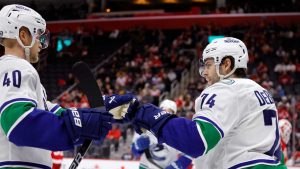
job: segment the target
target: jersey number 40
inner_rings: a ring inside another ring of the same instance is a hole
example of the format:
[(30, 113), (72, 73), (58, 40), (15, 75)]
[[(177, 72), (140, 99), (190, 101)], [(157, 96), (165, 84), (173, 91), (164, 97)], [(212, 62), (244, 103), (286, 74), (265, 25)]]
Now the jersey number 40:
[[(18, 70), (13, 70), (15, 71), (5, 73), (3, 82), (3, 86), (10, 86), (11, 84), (11, 81), (12, 83), (12, 85), (15, 87), (20, 88), (21, 84), (21, 72)], [(12, 81), (11, 80), (12, 78)]]

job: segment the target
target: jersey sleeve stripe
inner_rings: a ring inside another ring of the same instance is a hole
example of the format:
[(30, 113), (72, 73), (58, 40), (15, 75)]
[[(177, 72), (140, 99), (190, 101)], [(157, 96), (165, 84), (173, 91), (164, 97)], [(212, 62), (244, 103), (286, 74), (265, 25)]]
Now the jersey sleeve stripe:
[(54, 106), (50, 111), (51, 112), (58, 116), (61, 116), (61, 114), (65, 109), (61, 107), (60, 108), (60, 104), (59, 106), (58, 104)]
[(51, 112), (55, 113), (56, 110), (60, 108), (60, 106), (58, 104), (54, 106), (50, 111)]
[(200, 136), (203, 142), (204, 146), (204, 150), (202, 154), (198, 156), (203, 156), (201, 155), (205, 154), (206, 150), (207, 152), (207, 146), (208, 148), (207, 142), (204, 136), (202, 131), (201, 130), (200, 124), (199, 126), (197, 123), (196, 121), (197, 127), (197, 129)]
[(264, 164), (274, 166), (274, 169), (278, 167), (275, 167), (280, 164), (280, 161), (279, 160), (275, 160), (261, 159), (256, 159), (258, 160), (253, 160), (241, 163), (238, 164), (229, 168), (230, 169), (234, 169), (243, 168), (245, 169), (245, 167), (249, 167), (249, 169), (250, 169), (251, 166), (259, 165), (260, 164)]
[(219, 132), (220, 133), (222, 138), (224, 137), (224, 133), (222, 129), (214, 122), (206, 117), (202, 116), (198, 116), (194, 118), (194, 120), (201, 119), (203, 122), (203, 120), (208, 122), (212, 124)]
[(13, 161), (3, 161), (5, 162), (0, 162), (0, 168), (6, 167), (9, 168), (34, 168), (47, 169), (51, 169), (50, 167), (45, 165), (34, 163), (29, 162)]
[(58, 109), (54, 112), (53, 113), (58, 116), (61, 116), (62, 112), (66, 109), (60, 107), (59, 109)]
[(200, 127), (203, 135), (207, 144), (207, 147), (205, 153), (206, 154), (214, 147), (215, 147), (217, 143), (221, 140), (221, 135), (214, 125), (211, 124), (211, 123), (197, 119), (195, 120)]
[(26, 114), (30, 113), (35, 106), (32, 102), (17, 102), (12, 104), (11, 104), (7, 107), (4, 110), (1, 115), (1, 125), (3, 129), (5, 134), (8, 136), (10, 134), (8, 134), (12, 127), (13, 128), (17, 123), (15, 122), (20, 121), (21, 121), (21, 119), (18, 119), (23, 116), (24, 119), (24, 114)]
[(148, 169), (148, 167), (146, 165), (142, 164), (140, 164), (139, 167), (139, 169)]
[(35, 106), (36, 107), (37, 106), (37, 102), (34, 100), (26, 98), (16, 98), (18, 99), (13, 99), (3, 103), (1, 107), (0, 108), (0, 112), (1, 114), (3, 110), (7, 108), (5, 107), (7, 107), (11, 104), (15, 102), (32, 102)]

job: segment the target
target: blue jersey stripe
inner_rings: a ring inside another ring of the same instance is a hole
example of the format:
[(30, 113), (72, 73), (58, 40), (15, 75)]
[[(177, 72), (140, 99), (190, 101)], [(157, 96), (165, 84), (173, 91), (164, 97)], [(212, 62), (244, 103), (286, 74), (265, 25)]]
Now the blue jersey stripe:
[(222, 129), (214, 122), (210, 119), (206, 117), (202, 116), (198, 116), (194, 118), (197, 119), (201, 119), (207, 121), (217, 128), (217, 130), (221, 133), (222, 139), (224, 137), (224, 133)]
[(34, 100), (26, 98), (17, 98), (15, 99), (14, 99), (4, 102), (0, 108), (0, 114), (2, 112), (5, 107), (9, 104), (13, 103), (14, 102), (25, 101), (29, 101), (34, 103), (35, 105), (36, 106), (37, 106), (37, 102)]
[(45, 165), (34, 163), (29, 162), (13, 161), (3, 161), (5, 162), (0, 162), (0, 167), (3, 166), (22, 166), (35, 167), (43, 169), (51, 169), (51, 167)]
[(54, 112), (61, 106), (57, 105), (53, 107), (50, 111), (51, 112), (55, 113)]
[(237, 168), (244, 167), (250, 165), (260, 164), (264, 163), (262, 164), (279, 164), (279, 160), (275, 160), (261, 159), (256, 159), (258, 160), (253, 160), (241, 163), (229, 168), (230, 169), (239, 169)]

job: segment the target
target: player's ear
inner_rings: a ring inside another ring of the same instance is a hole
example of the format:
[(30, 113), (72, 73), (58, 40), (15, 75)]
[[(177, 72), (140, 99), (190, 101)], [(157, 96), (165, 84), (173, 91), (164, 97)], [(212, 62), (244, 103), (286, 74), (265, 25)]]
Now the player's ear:
[(231, 64), (233, 64), (231, 59), (228, 57), (224, 58), (224, 60), (222, 62), (222, 66), (225, 72), (228, 73), (232, 70), (233, 65)]
[(19, 31), (19, 37), (22, 42), (24, 45), (25, 46), (29, 46), (31, 43), (32, 38), (30, 33), (28, 29), (28, 28), (25, 27), (21, 27)]

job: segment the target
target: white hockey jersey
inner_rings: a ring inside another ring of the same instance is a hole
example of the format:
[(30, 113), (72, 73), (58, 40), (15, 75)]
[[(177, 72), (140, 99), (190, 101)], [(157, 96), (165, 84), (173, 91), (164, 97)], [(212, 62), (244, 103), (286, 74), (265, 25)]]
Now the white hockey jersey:
[(10, 167), (31, 168), (52, 168), (52, 163), (50, 154), (51, 152), (47, 150), (37, 148), (22, 146), (17, 146), (8, 140), (8, 138), (11, 132), (19, 123), (32, 109), (28, 110), (23, 114), (22, 110), (17, 112), (8, 110), (8, 106), (14, 105), (18, 106), (24, 103), (35, 105), (38, 109), (56, 112), (61, 111), (61, 107), (56, 104), (48, 103), (45, 90), (40, 81), (39, 75), (33, 66), (25, 60), (12, 55), (7, 55), (0, 57), (0, 75), (1, 79), (0, 92), (0, 116), (2, 127), (0, 127), (0, 168)]
[(235, 78), (236, 79), (225, 79), (210, 86), (204, 90), (195, 102), (195, 113), (193, 120), (202, 125), (206, 123), (212, 124), (218, 133), (218, 137), (210, 138), (201, 131), (200, 127), (198, 127), (199, 134), (204, 142), (206, 149), (203, 155), (194, 160), (195, 169), (231, 169), (255, 166), (262, 164), (275, 166), (280, 164), (281, 152), (279, 137), (278, 126), (277, 111), (272, 96), (263, 88), (252, 80)]

